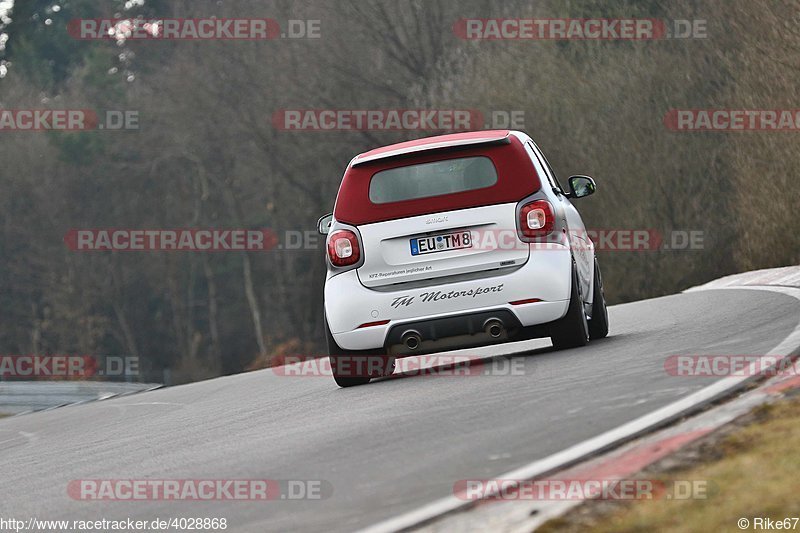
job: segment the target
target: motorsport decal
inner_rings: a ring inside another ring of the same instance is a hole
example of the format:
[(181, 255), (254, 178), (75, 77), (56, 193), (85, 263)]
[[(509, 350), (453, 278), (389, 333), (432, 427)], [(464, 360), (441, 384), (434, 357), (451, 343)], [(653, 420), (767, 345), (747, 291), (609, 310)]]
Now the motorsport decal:
[(416, 296), (409, 296), (407, 295), (396, 297), (390, 305), (394, 308), (405, 307), (417, 302), (425, 303), (451, 299), (470, 297), (474, 298), (479, 295), (494, 292), (501, 292), (504, 287), (503, 283), (494, 286), (484, 287), (480, 287), (476, 289), (472, 289), (459, 291), (448, 291), (450, 292), (438, 291), (420, 293), (418, 301)]

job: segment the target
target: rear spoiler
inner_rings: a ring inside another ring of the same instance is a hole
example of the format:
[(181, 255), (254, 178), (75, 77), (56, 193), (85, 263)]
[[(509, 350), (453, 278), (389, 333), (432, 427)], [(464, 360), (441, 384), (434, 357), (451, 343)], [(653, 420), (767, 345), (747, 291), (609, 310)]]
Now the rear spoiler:
[(510, 131), (504, 137), (483, 137), (436, 142), (405, 147), (365, 156), (359, 155), (351, 161), (351, 166), (356, 166), (378, 160), (387, 159), (429, 151), (442, 150), (457, 148), (464, 146), (485, 145), (493, 145), (510, 144)]

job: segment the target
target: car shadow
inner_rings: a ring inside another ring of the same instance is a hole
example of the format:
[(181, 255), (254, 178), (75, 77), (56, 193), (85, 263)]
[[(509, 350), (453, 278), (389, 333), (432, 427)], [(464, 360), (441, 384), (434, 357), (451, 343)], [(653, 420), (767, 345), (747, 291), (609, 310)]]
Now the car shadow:
[(594, 345), (606, 345), (613, 342), (626, 335), (621, 335), (592, 341), (587, 347), (578, 349), (556, 350), (552, 345), (534, 348), (512, 353), (485, 355), (446, 352), (400, 358), (396, 360), (396, 369), (391, 375), (373, 379), (371, 383), (389, 382), (400, 379), (432, 377), (496, 376), (513, 375), (515, 365), (507, 364), (511, 361), (546, 355), (558, 352), (566, 357), (579, 355), (582, 349), (589, 348)]

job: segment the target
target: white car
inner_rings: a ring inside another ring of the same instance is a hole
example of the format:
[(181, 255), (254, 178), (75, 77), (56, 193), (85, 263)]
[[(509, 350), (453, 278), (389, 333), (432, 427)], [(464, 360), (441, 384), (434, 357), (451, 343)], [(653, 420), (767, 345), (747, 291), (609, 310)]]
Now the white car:
[(357, 155), (347, 166), (332, 213), (319, 219), (319, 231), (327, 236), (327, 275), (324, 291), (325, 326), (333, 376), (341, 387), (357, 385), (392, 372), (397, 357), (510, 341), (549, 336), (556, 349), (578, 347), (608, 334), (608, 320), (599, 267), (582, 219), (570, 200), (590, 195), (596, 190), (592, 177), (572, 175), (565, 190), (539, 148), (530, 137), (521, 131), (494, 130), (436, 136), (382, 147)]

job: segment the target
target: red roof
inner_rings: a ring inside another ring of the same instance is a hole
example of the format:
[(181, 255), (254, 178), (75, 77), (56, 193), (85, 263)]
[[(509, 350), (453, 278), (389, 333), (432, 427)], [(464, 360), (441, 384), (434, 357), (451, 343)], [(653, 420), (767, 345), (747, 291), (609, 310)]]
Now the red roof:
[(358, 164), (367, 160), (374, 160), (386, 156), (416, 152), (434, 148), (455, 146), (498, 141), (506, 138), (510, 135), (510, 130), (483, 130), (441, 135), (402, 142), (377, 148), (360, 154), (354, 159), (353, 163)]
[[(343, 178), (334, 208), (334, 216), (337, 221), (357, 225), (460, 209), (518, 201), (538, 190), (541, 186), (541, 180), (522, 143), (506, 130), (495, 130), (445, 135), (401, 143), (376, 149), (360, 155), (367, 159), (360, 163), (357, 159), (348, 167)], [(414, 199), (376, 205), (369, 200), (369, 189), (372, 176), (379, 171), (414, 164), (418, 164), (453, 158), (487, 156), (495, 166), (499, 178), (496, 184), (490, 187), (438, 196)], [(437, 147), (443, 143), (447, 146), (455, 140), (454, 146), (467, 145), (454, 151), (418, 151), (419, 146)], [(406, 157), (393, 158), (399, 149), (401, 153), (414, 153)], [(494, 142), (507, 138), (508, 142)]]

